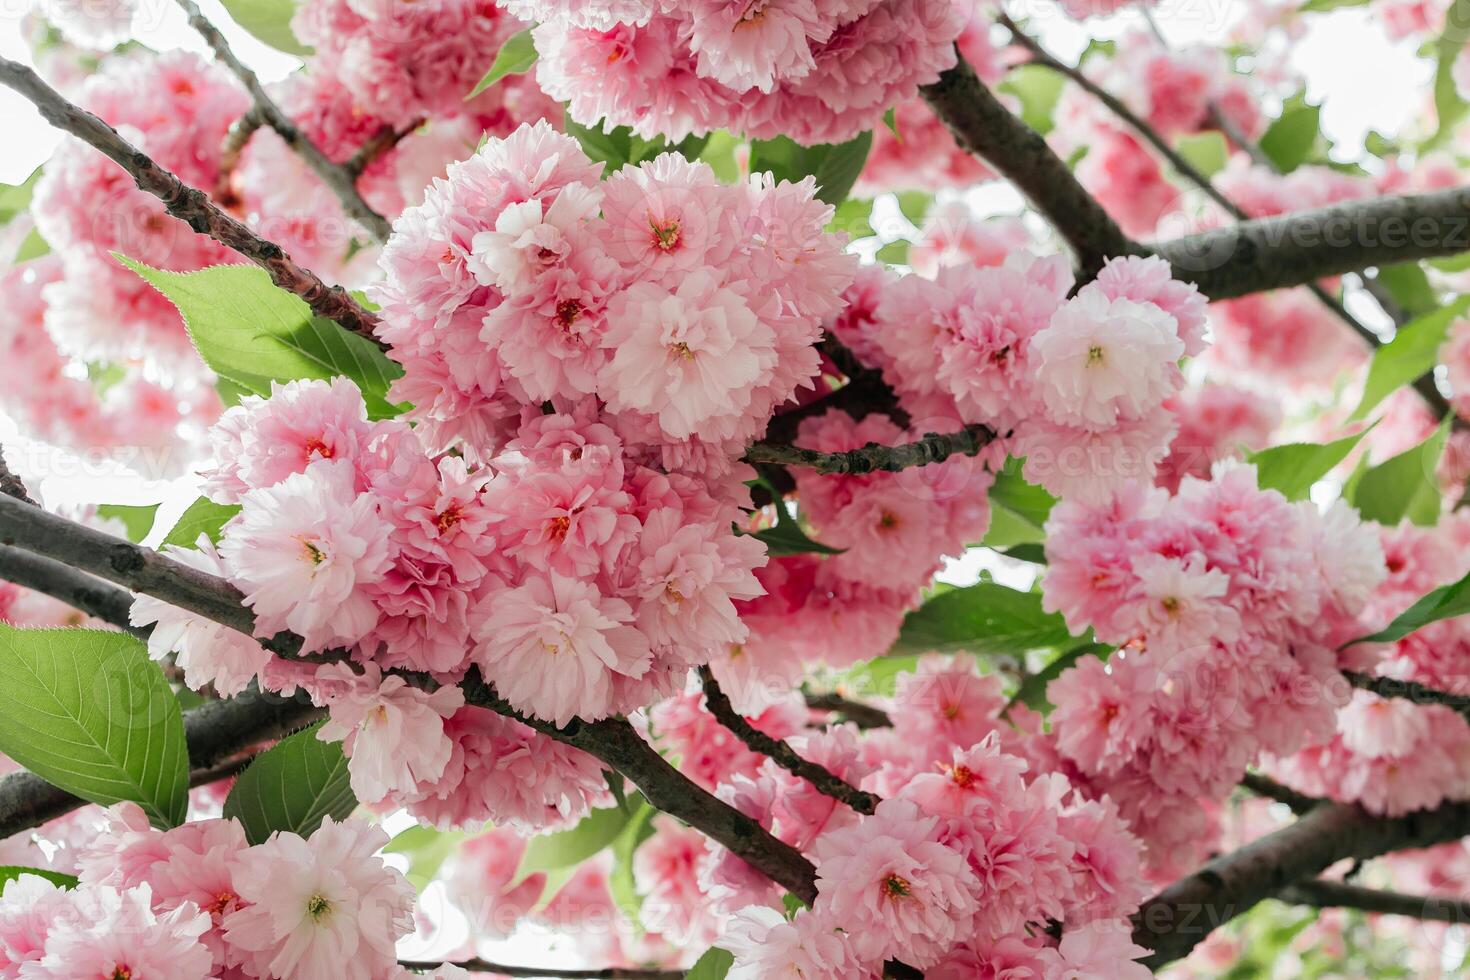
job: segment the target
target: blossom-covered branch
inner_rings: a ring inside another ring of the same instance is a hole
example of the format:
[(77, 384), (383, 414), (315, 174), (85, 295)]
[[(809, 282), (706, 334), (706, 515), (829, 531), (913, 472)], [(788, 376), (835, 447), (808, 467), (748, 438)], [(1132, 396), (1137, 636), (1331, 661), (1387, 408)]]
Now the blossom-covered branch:
[(1315, 808), (1292, 824), (1218, 858), (1195, 873), (1172, 884), (1144, 903), (1134, 918), (1134, 942), (1154, 951), (1145, 963), (1153, 970), (1184, 956), (1216, 928), (1299, 881), (1314, 878), (1331, 865), (1343, 859), (1365, 860), (1396, 850), (1427, 847), (1470, 835), (1470, 803), (1449, 803), (1432, 810), (1415, 811), (1398, 818), (1375, 816), (1355, 805), (1337, 804)]
[(855, 450), (827, 453), (795, 446), (759, 443), (750, 447), (745, 456), (746, 461), (753, 464), (772, 464), (806, 467), (826, 475), (858, 475), (881, 471), (895, 472), (908, 468), (941, 462), (955, 455), (974, 456), (997, 437), (994, 430), (985, 425), (969, 425), (957, 432), (948, 434), (928, 433), (916, 441), (898, 446), (886, 447), (871, 443)]
[(391, 230), (391, 224), (363, 199), (356, 186), (356, 177), (362, 171), (334, 163), (308, 138), (292, 122), (268, 94), (253, 71), (235, 55), (225, 38), (192, 0), (178, 0), (190, 23), (209, 45), (218, 59), (228, 67), (245, 87), (254, 102), (254, 112), (280, 136), (307, 164), (337, 197), (347, 214), (358, 221), (379, 241), (385, 241)]
[(339, 286), (329, 286), (313, 273), (297, 264), (277, 245), (262, 238), (214, 204), (205, 192), (187, 185), (125, 139), (101, 119), (70, 102), (25, 65), (0, 58), (0, 83), (20, 93), (35, 105), (50, 124), (94, 146), (128, 172), (139, 188), (162, 200), (167, 212), (193, 229), (229, 247), (268, 271), (274, 284), (300, 297), (314, 312), (370, 339), (378, 319)]
[(1370, 675), (1344, 670), (1344, 676), (1356, 688), (1371, 692), (1381, 697), (1403, 699), (1422, 705), (1440, 705), (1470, 717), (1470, 695), (1455, 694), (1434, 689), (1414, 681), (1383, 676)]
[(921, 89), (924, 99), (948, 127), (961, 146), (985, 160), (1010, 181), (1055, 228), (1075, 253), (1077, 264), (1087, 277), (1097, 272), (1108, 257), (1132, 254), (1139, 251), (1091, 194), (1085, 190), (1067, 166), (1039, 134), (1003, 106), (962, 57), (956, 66), (942, 74), (938, 82)]
[(1470, 902), (1445, 896), (1419, 895), (1372, 889), (1335, 881), (1315, 879), (1298, 882), (1284, 889), (1275, 897), (1284, 902), (1321, 908), (1350, 908), (1377, 914), (1388, 914), (1461, 925), (1470, 922)]
[[(290, 699), (250, 691), (230, 699), (210, 702), (183, 714), (190, 763), (191, 787), (230, 776), (231, 767), (220, 768), (261, 743), (277, 739), (317, 719), (325, 713), (305, 699)], [(0, 840), (36, 827), (80, 807), (87, 803), (25, 771), (0, 778)]]
[(880, 801), (876, 795), (858, 789), (820, 765), (804, 759), (784, 741), (760, 731), (735, 709), (707, 666), (699, 669), (707, 706), (713, 715), (751, 749), (772, 759), (784, 769), (806, 780), (823, 793), (846, 804), (858, 812), (872, 814)]

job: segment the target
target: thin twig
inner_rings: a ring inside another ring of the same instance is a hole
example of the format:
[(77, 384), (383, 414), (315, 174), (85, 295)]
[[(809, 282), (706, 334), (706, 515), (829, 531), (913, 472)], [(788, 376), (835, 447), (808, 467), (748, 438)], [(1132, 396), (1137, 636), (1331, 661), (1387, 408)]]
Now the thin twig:
[(1372, 913), (1398, 915), (1424, 920), (1463, 925), (1470, 923), (1470, 902), (1449, 896), (1415, 895), (1367, 888), (1329, 880), (1315, 879), (1296, 883), (1284, 889), (1274, 897), (1286, 903), (1322, 908), (1340, 907), (1356, 909)]
[(219, 60), (231, 70), (246, 88), (261, 116), (335, 194), (347, 214), (363, 225), (378, 242), (385, 242), (391, 232), (391, 224), (367, 204), (355, 186), (355, 174), (328, 159), (316, 145), (302, 133), (270, 97), (254, 72), (235, 55), (224, 37), (192, 0), (176, 0), (185, 12), (191, 25), (204, 39)]
[(699, 670), (708, 709), (721, 724), (733, 733), (750, 749), (768, 757), (788, 771), (808, 781), (821, 792), (861, 813), (872, 814), (881, 800), (876, 795), (856, 788), (824, 767), (803, 758), (786, 742), (762, 732), (737, 712), (707, 666), (701, 666)]
[(1248, 771), (1239, 782), (1241, 786), (1256, 795), (1284, 804), (1296, 814), (1300, 815), (1309, 811), (1325, 801), (1309, 796), (1277, 782), (1262, 774)]
[(238, 204), (238, 198), (233, 186), (233, 175), (243, 152), (252, 137), (266, 122), (258, 105), (253, 106), (230, 126), (223, 141), (214, 194), (217, 200), (231, 208)]
[(372, 340), (377, 317), (362, 307), (342, 287), (330, 287), (310, 271), (296, 264), (279, 246), (256, 235), (251, 229), (219, 208), (203, 191), (189, 186), (131, 144), (99, 118), (70, 102), (25, 65), (0, 58), (0, 82), (30, 100), (50, 124), (94, 146), (129, 173), (139, 188), (161, 200), (169, 214), (265, 268), (275, 284), (303, 299), (314, 312)]
[(968, 426), (955, 433), (928, 433), (915, 442), (889, 447), (871, 443), (854, 450), (826, 453), (795, 446), (758, 443), (748, 449), (743, 459), (750, 464), (770, 464), (807, 467), (823, 474), (859, 475), (880, 471), (893, 472), (943, 461), (955, 455), (974, 456), (997, 437), (990, 427), (976, 424)]
[(396, 131), (389, 123), (383, 126), (361, 146), (353, 156), (341, 165), (353, 178), (359, 177), (374, 162), (423, 125), (424, 119), (419, 119)]
[(849, 699), (835, 692), (821, 693), (808, 692), (804, 695), (807, 708), (835, 713), (863, 730), (891, 727), (891, 718), (887, 712), (878, 707)]

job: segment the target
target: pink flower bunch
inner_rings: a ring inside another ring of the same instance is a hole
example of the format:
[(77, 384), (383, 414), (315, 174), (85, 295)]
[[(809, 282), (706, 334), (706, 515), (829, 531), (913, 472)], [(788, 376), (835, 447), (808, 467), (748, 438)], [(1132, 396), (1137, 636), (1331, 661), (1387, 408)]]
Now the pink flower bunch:
[(564, 404), (595, 394), (604, 404), (607, 422), (633, 453), (706, 478), (722, 478), (778, 407), (811, 382), (818, 370), (817, 341), (822, 319), (837, 312), (856, 265), (838, 238), (822, 231), (833, 210), (815, 200), (813, 182), (774, 185), (761, 177), (734, 188), (720, 184), (709, 167), (669, 154), (599, 181), (600, 171), (574, 141), (541, 122), (487, 145), (432, 187), (424, 203), (403, 213), (382, 259), (386, 280), (374, 293), (385, 313), (382, 335), (406, 370), (393, 396), (413, 403), (419, 434), (437, 448), (455, 444), (472, 459), (492, 456), (519, 427), (522, 412), (552, 399)]
[(904, 400), (904, 407), (932, 431), (944, 421), (988, 424), (1003, 438), (996, 444), (1027, 460), (1025, 476), (1061, 496), (1097, 501), (1128, 480), (1150, 479), (1174, 428), (1165, 400), (1183, 385), (1178, 359), (1203, 350), (1204, 301), (1193, 287), (1171, 279), (1167, 264), (1156, 258), (1113, 259), (1095, 280), (1069, 299), (1073, 278), (1061, 257), (1040, 258), (1025, 252), (1012, 254), (1001, 265), (983, 268), (941, 268), (934, 280), (907, 275), (885, 288), (869, 322), (854, 324), (863, 350)]
[(1215, 463), (1238, 457), (1240, 449), (1258, 450), (1265, 447), (1282, 421), (1281, 407), (1256, 392), (1229, 385), (1208, 383), (1186, 387), (1165, 402), (1175, 417), (1179, 429), (1169, 447), (1169, 454), (1160, 462), (1156, 483), (1172, 492), (1177, 491), (1181, 481), (1186, 475), (1208, 480)]
[[(1244, 136), (1257, 137), (1265, 125), (1258, 106), (1260, 93), (1252, 88), (1248, 77), (1231, 72), (1223, 51), (1202, 46), (1166, 50), (1149, 32), (1137, 29), (1120, 38), (1114, 53), (1094, 75), (1105, 90), (1118, 94), (1130, 108), (1166, 139), (1215, 127), (1210, 117), (1211, 106), (1217, 106)], [(1068, 97), (1090, 101), (1093, 96), (1077, 91)]]
[(518, 14), (540, 22), (533, 35), (540, 58), (536, 79), (550, 96), (568, 103), (572, 117), (584, 125), (628, 126), (645, 139), (660, 134), (674, 141), (722, 127), (763, 139), (785, 134), (801, 143), (842, 142), (879, 125), (886, 109), (915, 98), (918, 89), (955, 64), (954, 43), (966, 21), (955, 0), (847, 0), (819, 4), (806, 0), (699, 0), (693, 4), (651, 0), (614, 5), (517, 1), (506, 4)]
[[(1147, 893), (1140, 866), (1140, 847), (1110, 801), (1086, 801), (1060, 773), (1047, 774), (1000, 747), (1008, 741), (1020, 747), (1027, 738), (997, 718), (1002, 704), (973, 704), (973, 731), (990, 725), (988, 734), (967, 748), (910, 721), (896, 704), (893, 730), (858, 738), (845, 726), (790, 740), (800, 753), (853, 783), (892, 790), (871, 816), (860, 816), (768, 761), (754, 780), (736, 775), (718, 794), (765, 823), (777, 837), (816, 855), (818, 901), (789, 923), (770, 916), (780, 894), (719, 847), (712, 847), (699, 875), (704, 893), (724, 911), (744, 900), (720, 943), (737, 955), (732, 976), (760, 977), (832, 963), (844, 965), (841, 976), (879, 976), (885, 959), (896, 958), (941, 976), (966, 976), (961, 965), (988, 957), (1011, 957), (1035, 969), (1034, 976), (1061, 977), (1078, 961), (1106, 976), (1147, 976), (1132, 960), (1144, 952), (1126, 941), (1126, 919)], [(972, 673), (929, 665), (927, 676), (977, 680)], [(1039, 927), (1050, 920), (1065, 924), (1060, 949)], [(913, 769), (909, 752), (918, 741), (935, 760)], [(1115, 942), (1088, 945), (1080, 936), (1111, 934)], [(880, 760), (880, 771), (862, 759)]]
[(1342, 329), (1342, 322), (1305, 289), (1289, 289), (1254, 294), (1211, 304), (1211, 324), (1214, 343), (1205, 360), (1218, 374), (1261, 378), (1273, 383), (1313, 389), (1327, 388), (1346, 371), (1359, 367), (1366, 359), (1368, 351), (1362, 340)]
[(195, 980), (224, 976), (265, 980), (312, 980), (329, 975), (361, 980), (400, 976), (393, 946), (413, 929), (414, 889), (375, 855), (388, 836), (366, 821), (334, 822), (328, 817), (309, 839), (283, 832), (252, 848), (235, 820), (198, 820), (168, 831), (153, 830), (139, 807), (126, 802), (108, 810), (108, 826), (87, 845), (79, 861), (80, 887), (67, 892), (39, 877), (24, 876), (8, 883), (0, 897), (0, 977), (22, 980), (56, 980), (84, 977), (164, 977)]
[[(79, 141), (68, 141), (57, 149), (37, 186), (32, 208), (38, 229), (62, 259), (62, 276), (43, 291), (47, 306), (46, 326), (63, 350), (95, 360), (148, 360), (184, 377), (197, 377), (201, 369), (175, 309), (155, 290), (111, 257), (113, 251), (159, 266), (186, 271), (236, 260), (234, 253), (168, 215), (160, 201), (138, 188), (118, 165)], [(229, 127), (249, 106), (248, 97), (224, 68), (177, 51), (158, 56), (107, 59), (74, 96), (78, 103), (121, 131), (141, 149), (193, 187), (212, 187), (216, 179), (223, 139)]]
[[(386, 0), (313, 0), (298, 7), (291, 24), (297, 38), (313, 47), (312, 73), (333, 79), (344, 88), (360, 112), (399, 128), (427, 117), (454, 115), (465, 111), (464, 100), (490, 66), (502, 44), (526, 25), (499, 9), (492, 0), (445, 0), (408, 4), (393, 3)], [(495, 92), (485, 101), (492, 106), (500, 93)]]
[(1311, 502), (1289, 503), (1278, 492), (1257, 490), (1254, 467), (1220, 469), (1209, 482), (1186, 475), (1175, 495), (1135, 485), (1100, 506), (1061, 502), (1047, 523), (1048, 570), (1043, 581), (1044, 606), (1063, 614), (1074, 633), (1090, 626), (1098, 640), (1120, 646), (1107, 663), (1088, 656), (1051, 683), (1047, 698), (1057, 707), (1049, 718), (1056, 749), (1082, 774), (1089, 789), (1112, 796), (1135, 831), (1147, 841), (1155, 868), (1186, 866), (1208, 842), (1198, 802), (1221, 799), (1264, 751), (1281, 756), (1330, 739), (1348, 692), (1332, 647), (1362, 630), (1357, 614), (1383, 577), (1383, 552), (1374, 533), (1340, 502), (1321, 514)]
[(953, 265), (966, 265), (976, 267), (1001, 266), (1012, 252), (1035, 251), (1038, 245), (1034, 237), (1019, 218), (1005, 217), (977, 220), (973, 212), (962, 200), (937, 201), (924, 220), (919, 237), (910, 247), (908, 264), (921, 276), (934, 279), (941, 267)]
[(1452, 403), (1457, 414), (1463, 417), (1470, 417), (1470, 320), (1460, 319), (1451, 325), (1448, 334), (1448, 340), (1440, 350), (1440, 359), (1445, 366), (1452, 395)]
[[(1277, 762), (1274, 773), (1310, 793), (1361, 804), (1371, 812), (1395, 815), (1470, 796), (1466, 765), (1470, 757), (1470, 725), (1451, 709), (1357, 691), (1338, 717), (1334, 738)], [(1470, 524), (1458, 511), (1433, 529), (1407, 525), (1379, 529), (1387, 574), (1366, 605), (1367, 633), (1382, 627), (1425, 594), (1470, 572), (1470, 564), (1463, 546)], [(1470, 625), (1458, 618), (1435, 622), (1389, 645), (1360, 645), (1346, 650), (1355, 668), (1400, 681), (1412, 681), (1454, 693), (1470, 693)]]

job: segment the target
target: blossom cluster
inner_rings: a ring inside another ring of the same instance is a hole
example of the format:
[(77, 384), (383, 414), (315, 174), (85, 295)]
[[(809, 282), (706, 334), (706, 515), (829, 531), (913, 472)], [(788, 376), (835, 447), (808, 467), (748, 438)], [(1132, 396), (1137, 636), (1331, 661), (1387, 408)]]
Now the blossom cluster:
[(919, 86), (932, 83), (956, 63), (954, 44), (968, 19), (955, 0), (843, 0), (824, 4), (801, 0), (779, 2), (635, 0), (613, 4), (534, 0), (499, 0), (511, 13), (539, 23), (533, 34), (539, 58), (536, 77), (544, 92), (566, 103), (573, 118), (584, 125), (628, 126), (645, 139), (660, 135), (675, 141), (721, 128), (763, 139), (784, 135), (804, 144), (844, 142), (879, 125), (887, 109), (916, 97)]
[[(350, 980), (404, 980), (413, 975), (396, 964), (395, 941), (413, 931), (414, 890), (401, 874), (383, 865), (375, 853), (388, 839), (381, 829), (363, 821), (333, 822), (329, 816), (308, 838), (278, 831), (265, 842), (250, 847), (240, 824), (232, 819), (197, 820), (168, 831), (153, 830), (138, 805), (124, 802), (107, 811), (107, 826), (87, 843), (78, 858), (78, 886), (68, 890), (41, 876), (22, 875), (7, 882), (0, 896), (0, 976), (9, 980), (74, 980), (79, 977), (167, 977), (173, 980), (211, 980), (222, 976), (263, 980), (314, 980), (331, 975)], [(469, 975), (448, 965), (432, 974), (439, 980), (461, 980)]]
[[(722, 935), (717, 942), (737, 954), (732, 976), (878, 976), (884, 959), (895, 958), (941, 977), (1004, 975), (1007, 968), (1038, 977), (1086, 975), (1144, 977), (1125, 921), (1149, 890), (1143, 876), (1142, 848), (1110, 800), (1078, 792), (1034, 712), (1007, 704), (998, 677), (977, 675), (969, 657), (924, 657), (916, 673), (902, 675), (887, 710), (893, 726), (860, 733), (848, 724), (792, 731), (806, 711), (794, 697), (777, 702), (752, 721), (837, 777), (883, 797), (874, 814), (863, 816), (775, 763), (703, 736), (714, 722), (694, 696), (661, 704), (650, 716), (650, 731), (680, 759), (682, 768), (793, 847), (814, 856), (818, 878), (817, 902), (788, 922), (780, 914), (782, 890), (737, 856), (711, 843), (692, 861), (675, 828), (663, 827), (639, 850), (638, 883), (668, 931), (681, 935)], [(1047, 922), (1061, 923), (1061, 944), (1048, 937)]]
[(1011, 455), (1026, 458), (1025, 476), (1061, 497), (1097, 501), (1132, 480), (1150, 480), (1173, 434), (1172, 417), (1164, 402), (1184, 385), (1177, 361), (1204, 350), (1205, 302), (1194, 286), (1171, 279), (1168, 264), (1154, 257), (1113, 259), (1070, 299), (1075, 279), (1063, 258), (1013, 251), (991, 267), (940, 267), (934, 279), (907, 275), (883, 287), (866, 316), (848, 316), (837, 334), (864, 362), (879, 368), (915, 418), (985, 424), (1002, 436)]
[(1093, 792), (1105, 792), (1117, 802), (1132, 829), (1149, 844), (1151, 865), (1162, 870), (1186, 869), (1209, 843), (1208, 814), (1200, 803), (1221, 799), (1263, 753), (1284, 756), (1330, 739), (1349, 693), (1333, 647), (1360, 634), (1359, 611), (1385, 576), (1383, 554), (1375, 532), (1341, 501), (1321, 513), (1309, 500), (1291, 504), (1277, 491), (1257, 489), (1254, 466), (1226, 466), (1208, 480), (1185, 476), (1175, 494), (1136, 485), (1097, 506), (1063, 501), (1046, 524), (1048, 569), (1042, 583), (1045, 607), (1062, 613), (1074, 632), (1090, 626), (1099, 641), (1119, 646), (1107, 663), (1089, 655), (1048, 685), (1048, 698), (1056, 707), (1049, 719), (1056, 748)]
[[(1372, 812), (1396, 815), (1470, 796), (1465, 764), (1470, 755), (1470, 723), (1450, 708), (1354, 690), (1351, 701), (1339, 712), (1331, 739), (1277, 762), (1271, 771), (1304, 792), (1360, 804)], [(1432, 529), (1406, 525), (1379, 529), (1386, 577), (1367, 602), (1365, 634), (1384, 626), (1422, 596), (1470, 572), (1464, 544), (1470, 540), (1470, 522), (1458, 511)], [(1470, 691), (1470, 624), (1458, 618), (1432, 623), (1389, 645), (1357, 644), (1346, 652), (1353, 668), (1397, 681), (1412, 681), (1460, 695)]]

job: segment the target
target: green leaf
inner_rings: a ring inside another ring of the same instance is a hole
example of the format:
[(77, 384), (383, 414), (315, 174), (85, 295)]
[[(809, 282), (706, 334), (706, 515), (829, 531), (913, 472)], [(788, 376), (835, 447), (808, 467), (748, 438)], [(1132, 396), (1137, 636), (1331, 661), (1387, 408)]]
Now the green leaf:
[(613, 868), (608, 881), (609, 889), (616, 905), (634, 926), (641, 929), (642, 898), (637, 892), (633, 868), (634, 855), (638, 847), (656, 832), (651, 821), (657, 811), (645, 801), (633, 812), (628, 822), (612, 844)]
[(741, 175), (740, 167), (736, 159), (736, 150), (741, 144), (741, 140), (726, 130), (716, 130), (710, 134), (706, 143), (699, 155), (699, 159), (709, 164), (721, 181), (727, 184), (739, 182)]
[(16, 265), (41, 257), (50, 253), (51, 249), (50, 245), (37, 229), (32, 228), (17, 250), (12, 263)]
[(907, 190), (899, 192), (895, 195), (901, 211), (908, 220), (916, 227), (921, 227), (934, 202), (934, 195), (928, 191)]
[(1447, 305), (1413, 320), (1401, 327), (1390, 342), (1379, 348), (1374, 354), (1364, 386), (1363, 395), (1348, 421), (1366, 418), (1369, 412), (1397, 389), (1433, 369), (1451, 324), (1470, 310), (1470, 295), (1459, 297)]
[(9, 882), (25, 875), (31, 875), (43, 878), (62, 888), (73, 889), (79, 885), (79, 879), (74, 876), (46, 869), (16, 866), (0, 866), (0, 892), (4, 891), (4, 886)]
[(842, 232), (848, 234), (850, 241), (875, 235), (870, 223), (873, 201), (868, 199), (850, 198), (836, 207), (833, 218), (827, 225), (828, 232)]
[(699, 958), (685, 975), (685, 980), (724, 980), (733, 964), (734, 956), (727, 951), (716, 947), (712, 947)]
[(840, 144), (822, 144), (802, 146), (784, 136), (771, 140), (752, 141), (749, 168), (751, 173), (770, 172), (776, 180), (798, 182), (809, 176), (815, 177), (818, 199), (835, 206), (842, 203), (847, 197), (863, 168), (872, 145), (872, 132), (864, 132), (850, 141)]
[(883, 120), (884, 124), (892, 133), (897, 138), (901, 141), (903, 140), (899, 131), (896, 119), (896, 109), (891, 107), (883, 114)]
[(158, 666), (150, 661), (144, 644), (124, 632), (85, 630), (23, 630), (0, 624), (0, 745), (0, 750), (47, 782), (91, 802), (107, 805), (128, 799), (139, 804), (154, 826), (167, 829), (183, 822), (187, 811), (188, 757), (180, 708)]
[[(515, 877), (517, 882), (537, 872), (551, 872), (575, 867), (613, 843), (633, 819), (629, 812), (617, 807), (592, 811), (570, 830), (531, 837)], [(634, 795), (640, 804), (644, 802), (640, 796)]]
[(1021, 461), (1009, 458), (992, 486), (989, 494), (992, 513), (991, 525), (982, 543), (986, 547), (1001, 549), (1027, 544), (1042, 544), (1046, 540), (1043, 527), (1057, 499), (1042, 487), (1027, 482), (1021, 474)]
[(296, 8), (295, 0), (221, 0), (234, 21), (260, 41), (280, 51), (303, 57), (311, 55), (314, 49), (301, 43), (292, 32), (290, 24)]
[(668, 151), (668, 145), (661, 137), (651, 140), (636, 136), (629, 127), (619, 126), (607, 132), (599, 126), (588, 127), (577, 123), (568, 113), (564, 119), (564, 128), (567, 134), (575, 138), (590, 159), (604, 164), (604, 176), (609, 176), (629, 164), (636, 164)]
[(1393, 527), (1406, 518), (1416, 525), (1431, 526), (1437, 522), (1442, 504), (1442, 497), (1436, 476), (1436, 469), (1448, 437), (1451, 422), (1448, 417), (1425, 442), (1363, 472), (1355, 481), (1349, 501), (1356, 507), (1363, 518)]
[(1384, 643), (1395, 642), (1432, 623), (1464, 615), (1470, 614), (1470, 573), (1459, 580), (1434, 590), (1421, 598), (1397, 617), (1381, 631), (1350, 641), (1345, 647), (1358, 643)]
[(1306, 161), (1317, 146), (1320, 135), (1320, 106), (1308, 105), (1301, 93), (1287, 100), (1280, 117), (1270, 125), (1259, 141), (1259, 147), (1281, 173), (1289, 173)]
[(159, 503), (143, 506), (136, 505), (104, 504), (96, 508), (97, 516), (104, 518), (113, 518), (122, 521), (126, 529), (127, 538), (136, 543), (145, 539), (152, 528)]
[(35, 187), (42, 174), (42, 168), (38, 167), (19, 185), (0, 184), (0, 226), (7, 224), (17, 216), (29, 208)]
[(529, 28), (512, 36), (501, 46), (490, 68), (466, 97), (466, 101), (474, 98), (507, 76), (523, 74), (534, 65), (538, 57), (532, 36), (532, 32)]
[(161, 543), (191, 549), (195, 548), (200, 533), (206, 534), (212, 542), (219, 543), (224, 525), (240, 511), (240, 505), (222, 505), (201, 496), (188, 507)]
[(1300, 6), (1299, 11), (1303, 13), (1312, 12), (1323, 12), (1337, 9), (1364, 6), (1371, 0), (1308, 0)]
[(1434, 149), (1449, 140), (1470, 106), (1460, 97), (1453, 76), (1454, 64), (1467, 39), (1465, 28), (1468, 14), (1464, 0), (1454, 0), (1446, 15), (1444, 32), (1431, 44), (1437, 67), (1432, 90), (1437, 126), (1435, 131), (1423, 145), (1424, 150)]
[(405, 876), (421, 892), (432, 881), (445, 861), (469, 835), (462, 831), (441, 831), (429, 826), (417, 825), (408, 828), (397, 835), (383, 848), (384, 852), (405, 854), (410, 861)]
[(897, 240), (882, 246), (876, 253), (877, 260), (891, 265), (908, 265), (910, 243), (906, 240)]
[(797, 895), (788, 891), (782, 897), (783, 905), (787, 918), (791, 919), (799, 912), (809, 908), (806, 902)]
[(1224, 169), (1229, 157), (1229, 146), (1223, 134), (1213, 129), (1181, 137), (1176, 147), (1178, 153), (1206, 177), (1212, 177)]
[(805, 553), (830, 554), (840, 554), (846, 549), (838, 549), (819, 543), (808, 536), (782, 496), (769, 482), (762, 481), (772, 496), (777, 516), (776, 526), (754, 532), (750, 535), (766, 543), (769, 556), (779, 557)]
[(1280, 445), (1246, 455), (1246, 461), (1257, 467), (1258, 484), (1261, 489), (1275, 489), (1292, 501), (1307, 499), (1312, 486), (1346, 458), (1369, 431), (1370, 427), (1361, 432), (1324, 444), (1297, 443)]
[(350, 786), (348, 764), (340, 743), (323, 742), (316, 737), (322, 722), (287, 737), (257, 757), (237, 779), (226, 800), (222, 815), (240, 820), (250, 844), (260, 844), (278, 831), (309, 837), (328, 816), (341, 822), (356, 809), (358, 802)]
[(1034, 649), (1075, 645), (1075, 641), (1060, 614), (1043, 612), (1041, 594), (1015, 590), (994, 583), (983, 583), (938, 594), (905, 617), (899, 637), (889, 654), (965, 651), (976, 654), (1019, 655)]
[(1440, 305), (1440, 296), (1429, 280), (1422, 265), (1416, 262), (1410, 262), (1380, 267), (1376, 279), (1397, 303), (1413, 316), (1418, 316), (1434, 310)]
[(998, 85), (999, 90), (1015, 96), (1021, 101), (1020, 116), (1025, 123), (1042, 135), (1048, 134), (1054, 126), (1053, 114), (1066, 83), (1065, 76), (1045, 66), (1034, 64), (1023, 64), (1010, 72)]
[(350, 332), (334, 322), (313, 316), (303, 300), (273, 285), (264, 269), (243, 265), (220, 265), (187, 274), (156, 269), (115, 253), (116, 257), (177, 306), (195, 346), (210, 369), (256, 395), (269, 396), (271, 381), (347, 377), (361, 389), (370, 417), (385, 418), (397, 415), (400, 409), (387, 401), (388, 386), (403, 372), (373, 341)]
[(1082, 644), (1070, 649), (1064, 650), (1041, 670), (1025, 677), (1016, 693), (1006, 707), (1019, 703), (1043, 714), (1049, 713), (1052, 706), (1045, 697), (1048, 685), (1083, 656), (1096, 655), (1105, 661), (1114, 648), (1101, 644)]

